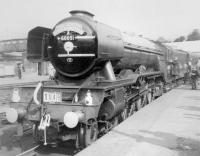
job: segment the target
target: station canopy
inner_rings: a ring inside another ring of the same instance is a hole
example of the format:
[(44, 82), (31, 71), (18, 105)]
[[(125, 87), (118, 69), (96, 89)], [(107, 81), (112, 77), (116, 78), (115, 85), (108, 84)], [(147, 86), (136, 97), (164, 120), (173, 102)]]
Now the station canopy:
[(175, 49), (179, 50), (188, 51), (186, 52), (196, 53), (200, 55), (200, 40), (196, 40), (198, 41), (190, 41), (178, 42), (164, 43), (167, 45)]

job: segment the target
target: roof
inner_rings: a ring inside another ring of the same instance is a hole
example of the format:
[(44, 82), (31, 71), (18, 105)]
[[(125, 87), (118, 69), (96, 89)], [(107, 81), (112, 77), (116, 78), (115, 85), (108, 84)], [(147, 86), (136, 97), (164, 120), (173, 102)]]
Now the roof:
[(198, 41), (190, 41), (178, 42), (164, 43), (167, 45), (175, 49), (186, 51), (194, 53), (200, 53), (200, 40), (196, 40)]

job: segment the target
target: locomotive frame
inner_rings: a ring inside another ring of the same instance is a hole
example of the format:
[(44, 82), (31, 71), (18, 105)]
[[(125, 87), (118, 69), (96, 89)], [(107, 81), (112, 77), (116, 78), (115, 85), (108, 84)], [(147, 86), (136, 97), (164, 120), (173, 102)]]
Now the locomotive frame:
[[(27, 46), (28, 46), (27, 57), (29, 60), (36, 61), (40, 60), (47, 61), (51, 61), (57, 71), (55, 80), (39, 83), (38, 86), (27, 86), (19, 88), (16, 92), (11, 103), (12, 110), (10, 114), (16, 114), (15, 118), (11, 122), (28, 120), (33, 122), (33, 137), (38, 141), (42, 141), (45, 145), (58, 139), (65, 140), (72, 139), (76, 140), (76, 147), (83, 148), (89, 145), (102, 135), (143, 107), (148, 104), (154, 99), (173, 87), (177, 82), (181, 82), (187, 72), (187, 66), (192, 56), (194, 62), (197, 57), (183, 51), (173, 49), (165, 45), (146, 39), (142, 39), (155, 46), (155, 48), (151, 48), (135, 44), (124, 38), (119, 30), (113, 28), (97, 22), (92, 19), (93, 15), (85, 11), (71, 11), (72, 17), (64, 19), (55, 26), (53, 30), (47, 28), (37, 27), (29, 32)], [(66, 27), (80, 33), (75, 36), (68, 36), (71, 31), (65, 31)], [(82, 23), (85, 28), (85, 32), (79, 29)], [(76, 31), (69, 23), (76, 23)], [(58, 61), (63, 62), (65, 59), (68, 63), (60, 65)], [(87, 49), (93, 50), (94, 53), (88, 52)], [(83, 47), (83, 52), (78, 46)], [(18, 101), (16, 96), (21, 97)], [(75, 38), (79, 41), (74, 42)], [(81, 52), (77, 51), (78, 47)], [(88, 65), (84, 66), (87, 61)], [(65, 32), (68, 35), (64, 36)], [(70, 60), (74, 63), (71, 64)]]

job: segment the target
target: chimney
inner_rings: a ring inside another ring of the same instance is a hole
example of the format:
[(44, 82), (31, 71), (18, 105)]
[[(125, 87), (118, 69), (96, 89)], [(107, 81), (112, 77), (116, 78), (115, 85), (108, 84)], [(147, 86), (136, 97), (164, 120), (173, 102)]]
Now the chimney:
[(73, 10), (69, 12), (72, 16), (83, 16), (88, 18), (93, 19), (94, 15), (94, 14), (91, 13), (86, 11), (80, 10)]

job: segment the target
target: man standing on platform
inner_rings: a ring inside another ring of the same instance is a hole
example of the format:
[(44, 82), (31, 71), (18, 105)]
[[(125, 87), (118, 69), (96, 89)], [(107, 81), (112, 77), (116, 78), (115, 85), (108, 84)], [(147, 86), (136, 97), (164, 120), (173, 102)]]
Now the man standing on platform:
[(198, 82), (198, 78), (200, 75), (200, 58), (199, 58), (196, 64), (192, 69), (191, 74), (191, 79), (192, 89), (197, 89)]
[(20, 63), (17, 63), (17, 74), (19, 79), (23, 78), (22, 77), (22, 74), (21, 67)]

